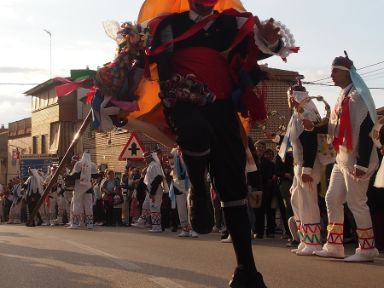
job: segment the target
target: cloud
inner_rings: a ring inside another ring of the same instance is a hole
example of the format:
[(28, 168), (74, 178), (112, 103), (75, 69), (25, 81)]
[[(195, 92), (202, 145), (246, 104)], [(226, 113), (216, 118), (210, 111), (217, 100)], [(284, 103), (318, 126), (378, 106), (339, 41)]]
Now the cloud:
[[(20, 120), (26, 118), (31, 117), (31, 106), (30, 99), (26, 98), (27, 101), (1, 101), (0, 104), (0, 113), (1, 117), (0, 120), (0, 124), (5, 124), (5, 126), (8, 126), (8, 123)], [(8, 112), (12, 111), (12, 113)]]
[(41, 68), (20, 67), (5, 66), (5, 67), (0, 66), (0, 73), (42, 73), (47, 71)]

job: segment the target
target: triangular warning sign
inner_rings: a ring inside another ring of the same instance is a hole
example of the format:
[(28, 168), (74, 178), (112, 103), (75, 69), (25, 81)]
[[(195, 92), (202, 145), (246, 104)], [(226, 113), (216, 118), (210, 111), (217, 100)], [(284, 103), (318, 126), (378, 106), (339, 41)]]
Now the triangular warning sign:
[(144, 159), (143, 155), (144, 151), (144, 148), (142, 144), (137, 136), (135, 132), (132, 132), (130, 137), (127, 143), (121, 153), (118, 160), (123, 161), (128, 159), (131, 160), (142, 160)]

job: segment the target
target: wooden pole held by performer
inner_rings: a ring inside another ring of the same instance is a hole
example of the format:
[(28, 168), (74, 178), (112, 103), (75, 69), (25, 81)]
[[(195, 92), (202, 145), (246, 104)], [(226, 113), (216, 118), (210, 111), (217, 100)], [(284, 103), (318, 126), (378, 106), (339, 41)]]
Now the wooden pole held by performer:
[(60, 172), (64, 165), (70, 157), (71, 156), (70, 154), (74, 147), (77, 143), (80, 137), (84, 132), (90, 122), (92, 118), (92, 111), (90, 110), (83, 122), (77, 133), (75, 135), (71, 143), (64, 156), (60, 162), (59, 166), (54, 173), (48, 184), (44, 190), (44, 191), (41, 197), (34, 208), (30, 215), (30, 217), (27, 222), (26, 226), (34, 226), (34, 219), (40, 207), (44, 201), (49, 192), (56, 181), (58, 177)]

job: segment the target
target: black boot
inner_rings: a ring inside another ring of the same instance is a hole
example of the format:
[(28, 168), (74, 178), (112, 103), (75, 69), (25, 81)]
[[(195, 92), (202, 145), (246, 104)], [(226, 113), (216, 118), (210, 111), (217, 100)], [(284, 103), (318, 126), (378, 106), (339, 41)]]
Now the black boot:
[(229, 283), (230, 288), (267, 288), (267, 287), (264, 282), (261, 273), (260, 273), (256, 271), (250, 273), (245, 271), (246, 270), (241, 267), (237, 267), (235, 271), (232, 279)]
[(257, 271), (254, 260), (253, 255), (251, 239), (251, 231), (247, 212), (247, 208), (244, 204), (243, 206), (229, 207), (224, 207), (224, 214), (228, 231), (231, 236), (234, 249), (236, 254), (237, 266), (231, 281), (229, 283), (230, 287), (235, 288), (266, 288), (262, 275)]
[(187, 168), (189, 178), (191, 182), (191, 186), (188, 199), (189, 211), (189, 217), (193, 230), (200, 234), (206, 234), (211, 233), (214, 225), (214, 215), (211, 197), (207, 188), (206, 175), (208, 160), (208, 156), (202, 156), (196, 157), (183, 154), (183, 158)]

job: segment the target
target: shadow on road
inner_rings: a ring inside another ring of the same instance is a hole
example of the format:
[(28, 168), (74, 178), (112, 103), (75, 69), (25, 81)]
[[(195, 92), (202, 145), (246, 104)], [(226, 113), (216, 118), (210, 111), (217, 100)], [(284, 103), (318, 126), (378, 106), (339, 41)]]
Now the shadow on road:
[[(12, 287), (67, 287), (75, 288), (92, 287), (113, 287), (109, 281), (104, 278), (90, 275), (86, 273), (69, 271), (61, 266), (67, 266), (59, 263), (64, 262), (68, 265), (73, 265), (107, 269), (121, 270), (121, 273), (130, 272), (134, 272), (149, 276), (146, 278), (170, 278), (191, 283), (199, 284), (205, 287), (227, 287), (227, 281), (221, 278), (209, 275), (209, 270), (206, 274), (198, 273), (184, 269), (172, 268), (164, 266), (141, 262), (130, 261), (123, 259), (118, 259), (118, 261), (109, 261), (109, 256), (105, 257), (101, 255), (91, 255), (88, 251), (78, 252), (30, 247), (25, 247), (8, 243), (0, 243), (0, 258), (7, 257), (6, 262), (13, 264), (17, 267), (28, 267), (21, 277), (25, 282), (25, 276), (30, 273), (34, 274), (33, 279), (39, 279), (39, 282), (33, 282), (37, 280), (30, 279), (30, 286), (18, 285), (18, 281), (14, 282)], [(51, 274), (50, 279), (54, 275), (55, 286), (48, 286), (49, 282), (44, 286), (44, 278)], [(131, 263), (140, 267), (138, 269), (129, 269)], [(43, 261), (51, 264), (42, 264)], [(129, 264), (124, 266), (124, 261)], [(132, 287), (127, 283), (127, 287)], [(0, 286), (5, 288), (6, 286)]]

